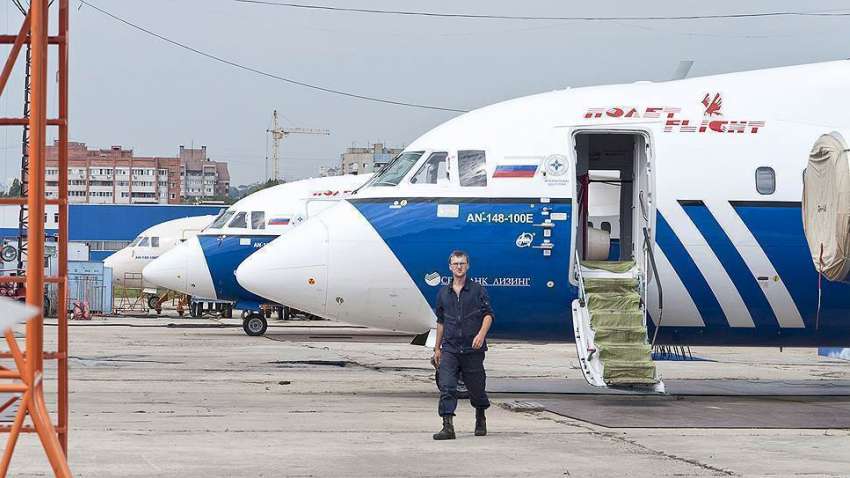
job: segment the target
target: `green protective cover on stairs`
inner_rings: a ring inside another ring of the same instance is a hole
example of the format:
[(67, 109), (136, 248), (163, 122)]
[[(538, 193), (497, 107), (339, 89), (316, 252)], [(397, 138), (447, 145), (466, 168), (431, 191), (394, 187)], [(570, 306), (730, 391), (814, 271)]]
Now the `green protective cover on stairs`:
[(623, 294), (615, 293), (589, 293), (587, 296), (587, 306), (591, 313), (596, 310), (639, 310), (640, 304), (640, 296), (636, 293)]
[(649, 344), (639, 344), (635, 345), (605, 345), (600, 347), (599, 352), (599, 357), (603, 362), (616, 361), (640, 362), (645, 363), (651, 361), (651, 348)]
[(643, 315), (641, 311), (637, 310), (616, 310), (598, 309), (596, 310), (591, 310), (590, 315), (591, 326), (595, 328), (602, 327), (643, 327)]
[[(643, 313), (638, 292), (638, 278), (624, 277), (622, 278), (588, 278), (584, 280), (584, 288), (587, 295), (587, 306), (590, 317), (590, 325), (594, 332), (594, 342), (597, 348), (598, 357), (603, 366), (603, 380), (610, 385), (650, 385), (655, 383), (655, 365), (651, 357), (651, 348), (647, 341), (647, 330), (643, 323)], [(583, 263), (587, 268), (599, 264), (600, 269), (616, 264), (626, 270), (610, 272), (625, 272), (633, 267), (634, 263)]]
[(584, 284), (586, 293), (623, 293), (636, 292), (638, 285), (638, 278), (586, 278)]
[(605, 365), (603, 373), (603, 379), (611, 385), (646, 384), (653, 384), (658, 382), (654, 379), (655, 370), (655, 365), (651, 362), (639, 362), (617, 361), (609, 360)]
[(646, 327), (598, 327), (595, 331), (595, 336), (594, 340), (596, 344), (602, 346), (605, 344), (635, 344), (644, 343), (646, 339)]
[(625, 273), (632, 269), (635, 265), (635, 261), (584, 261), (580, 264), (588, 268), (618, 273)]

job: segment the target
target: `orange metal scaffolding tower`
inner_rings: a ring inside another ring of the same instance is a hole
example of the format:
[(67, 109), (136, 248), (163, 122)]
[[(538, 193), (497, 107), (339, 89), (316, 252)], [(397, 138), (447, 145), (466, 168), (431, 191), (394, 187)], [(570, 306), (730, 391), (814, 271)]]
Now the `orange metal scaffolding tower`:
[[(70, 477), (71, 473), (67, 463), (68, 401), (67, 268), (68, 192), (67, 150), (68, 144), (68, 56), (69, 0), (58, 0), (58, 35), (52, 36), (48, 32), (49, 16), (49, 0), (31, 0), (29, 10), (17, 35), (0, 35), (0, 44), (12, 44), (11, 49), (0, 78), (0, 96), (4, 91), (23, 44), (29, 42), (32, 50), (31, 65), (31, 110), (28, 118), (0, 118), (0, 126), (29, 125), (31, 134), (29, 148), (29, 188), (25, 198), (1, 198), (0, 205), (27, 205), (31, 219), (27, 227), (27, 264), (25, 277), (0, 277), (0, 282), (26, 283), (26, 302), (38, 308), (39, 314), (26, 323), (25, 352), (21, 351), (17, 340), (11, 331), (4, 333), (10, 351), (0, 357), (14, 359), (14, 368), (0, 366), (0, 380), (13, 382), (0, 384), (0, 393), (14, 394), (12, 398), (0, 406), (0, 412), (18, 402), (18, 410), (12, 425), (0, 427), (0, 432), (8, 432), (9, 436), (0, 464), (0, 476), (6, 476), (20, 432), (37, 432), (55, 476)], [(59, 207), (58, 246), (59, 265), (57, 277), (44, 277), (44, 204), (54, 204)], [(58, 287), (58, 323), (57, 352), (44, 353), (43, 293), (45, 283), (56, 283)], [(58, 140), (59, 196), (53, 199), (45, 199), (45, 160), (46, 128), (58, 125)], [(58, 364), (57, 425), (53, 424), (44, 399), (43, 378), (43, 359), (56, 359)], [(48, 45), (55, 45), (58, 50), (58, 118), (47, 119)], [(26, 416), (32, 424), (26, 425)]]

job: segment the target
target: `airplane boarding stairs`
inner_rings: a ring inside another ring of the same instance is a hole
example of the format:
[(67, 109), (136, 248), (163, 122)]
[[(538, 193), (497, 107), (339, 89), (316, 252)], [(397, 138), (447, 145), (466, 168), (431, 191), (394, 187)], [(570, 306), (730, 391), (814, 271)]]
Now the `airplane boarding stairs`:
[(653, 393), (664, 393), (664, 383), (659, 379), (648, 341), (646, 322), (644, 277), (632, 261), (619, 262), (607, 261), (583, 261), (577, 267), (578, 276), (579, 298), (572, 303), (573, 321), (578, 353), (584, 375), (589, 384), (600, 387), (622, 388)]

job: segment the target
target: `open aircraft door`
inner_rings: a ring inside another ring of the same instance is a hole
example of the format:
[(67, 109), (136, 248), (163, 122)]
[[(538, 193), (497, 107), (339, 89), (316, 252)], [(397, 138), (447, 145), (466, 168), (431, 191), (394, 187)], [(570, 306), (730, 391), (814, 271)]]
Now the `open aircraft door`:
[(573, 155), (573, 203), (571, 281), (578, 288), (578, 298), (572, 302), (572, 317), (579, 361), (586, 380), (593, 386), (626, 388), (663, 394), (664, 386), (657, 374), (651, 351), (652, 347), (647, 332), (647, 294), (653, 261), (655, 204), (653, 196), (654, 178), (650, 133), (643, 131), (588, 130), (575, 132), (572, 137)]

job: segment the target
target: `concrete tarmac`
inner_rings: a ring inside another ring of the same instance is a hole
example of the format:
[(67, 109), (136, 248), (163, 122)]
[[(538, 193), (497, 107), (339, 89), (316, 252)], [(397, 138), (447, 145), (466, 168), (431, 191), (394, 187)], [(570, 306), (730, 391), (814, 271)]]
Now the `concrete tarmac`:
[[(606, 427), (549, 412), (515, 412), (498, 405), (519, 400), (533, 400), (535, 395), (513, 392), (492, 394), (487, 437), (473, 437), (474, 412), (467, 402), (462, 402), (455, 422), (458, 440), (435, 443), (430, 436), (440, 427), (429, 350), (407, 344), (407, 336), (325, 322), (272, 322), (266, 337), (246, 337), (238, 319), (194, 319), (174, 317), (102, 318), (71, 325), (70, 465), (77, 477), (343, 476), (850, 476), (850, 429), (668, 428), (628, 428)], [(799, 381), (850, 381), (850, 362), (818, 356), (814, 349), (743, 349), (693, 348), (694, 355), (715, 361), (658, 362), (664, 379)], [(536, 381), (581, 380), (573, 344), (491, 343), (487, 360), (488, 376), (501, 380)], [(49, 467), (35, 435), (23, 435), (17, 446), (9, 476), (51, 476)], [(55, 390), (53, 363), (48, 361), (47, 389)], [(55, 327), (46, 327), (47, 339), (55, 337)]]

